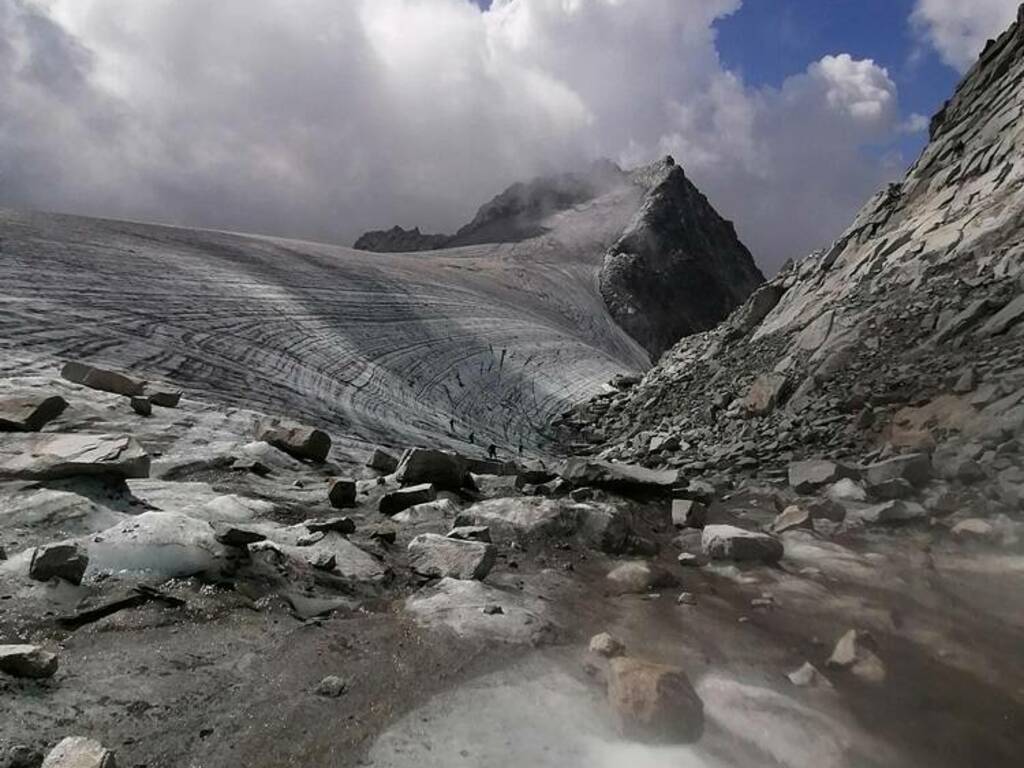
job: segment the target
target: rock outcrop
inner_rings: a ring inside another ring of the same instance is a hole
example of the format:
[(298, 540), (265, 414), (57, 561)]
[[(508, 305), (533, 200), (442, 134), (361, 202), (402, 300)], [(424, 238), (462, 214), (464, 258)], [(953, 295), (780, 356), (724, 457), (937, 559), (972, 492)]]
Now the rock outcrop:
[(353, 245), (355, 250), (385, 253), (404, 253), (436, 250), (446, 247), (452, 240), (451, 236), (440, 234), (422, 234), (418, 226), (407, 230), (397, 225), (388, 230), (375, 230), (366, 232), (357, 239)]
[(656, 359), (682, 337), (712, 328), (750, 296), (765, 280), (747, 249), (739, 240), (732, 223), (722, 219), (671, 157), (634, 174), (651, 188), (634, 220), (606, 255), (600, 274), (601, 293), (614, 319)]

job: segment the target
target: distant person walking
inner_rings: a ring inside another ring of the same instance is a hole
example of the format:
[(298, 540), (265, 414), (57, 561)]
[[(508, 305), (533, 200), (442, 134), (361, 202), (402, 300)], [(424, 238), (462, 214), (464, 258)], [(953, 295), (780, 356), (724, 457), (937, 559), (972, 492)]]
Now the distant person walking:
[(489, 458), (493, 459), (497, 459), (497, 449), (496, 445), (492, 443), (488, 447), (487, 452)]

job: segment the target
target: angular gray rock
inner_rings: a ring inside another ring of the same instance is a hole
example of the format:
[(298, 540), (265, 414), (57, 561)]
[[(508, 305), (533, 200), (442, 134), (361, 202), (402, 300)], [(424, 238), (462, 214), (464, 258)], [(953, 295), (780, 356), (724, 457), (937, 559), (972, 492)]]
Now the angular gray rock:
[(34, 679), (41, 679), (53, 676), (57, 671), (59, 664), (58, 656), (36, 645), (24, 644), (12, 644), (6, 645), (0, 644), (0, 672), (16, 677)]
[(146, 381), (120, 372), (100, 368), (87, 364), (76, 362), (67, 362), (61, 370), (61, 376), (67, 380), (94, 389), (120, 395), (131, 397), (144, 395)]
[(621, 735), (627, 739), (656, 744), (688, 744), (697, 741), (704, 732), (704, 707), (702, 701), (682, 669), (625, 657), (610, 660), (608, 678), (608, 700), (617, 720)]
[(623, 642), (609, 633), (605, 632), (596, 635), (591, 638), (588, 648), (591, 653), (607, 658), (614, 658), (622, 655), (625, 651), (625, 646)]
[(385, 475), (393, 473), (397, 468), (399, 462), (397, 458), (381, 448), (375, 448), (366, 463), (366, 466)]
[(928, 455), (923, 453), (914, 453), (894, 457), (890, 459), (865, 466), (863, 470), (863, 478), (868, 488), (876, 487), (893, 480), (905, 480), (915, 487), (920, 487), (929, 481), (932, 476), (932, 462)]
[(318, 462), (325, 461), (329, 453), (332, 442), (330, 436), (321, 430), (308, 426), (295, 424), (267, 423), (262, 425), (258, 431), (257, 439), (268, 443), (297, 459)]
[(403, 485), (411, 485), (430, 483), (441, 489), (458, 490), (466, 484), (469, 474), (465, 459), (457, 454), (438, 450), (419, 448), (410, 448), (403, 453), (396, 471), (396, 480)]
[(678, 483), (679, 473), (674, 470), (651, 470), (637, 465), (599, 461), (583, 458), (570, 458), (564, 462), (560, 474), (563, 479), (577, 487), (594, 486), (629, 492), (666, 492)]
[(97, 741), (83, 737), (72, 736), (64, 739), (56, 745), (43, 761), (41, 768), (117, 768), (115, 753), (105, 748)]
[(63, 579), (73, 584), (80, 584), (89, 563), (88, 555), (81, 546), (73, 542), (66, 542), (46, 545), (38, 547), (34, 550), (29, 567), (29, 575), (32, 579), (45, 582), (55, 577)]
[(356, 505), (357, 491), (356, 481), (349, 479), (340, 478), (332, 481), (329, 486), (328, 497), (331, 506), (337, 508), (344, 508)]
[(484, 542), (453, 539), (436, 534), (423, 534), (414, 538), (408, 547), (409, 563), (413, 570), (425, 576), (441, 578), (452, 578), (468, 580), (483, 580), (494, 566), (497, 552), (493, 546)]
[(130, 405), (134, 412), (144, 417), (148, 417), (152, 415), (152, 401), (147, 397), (132, 397), (130, 400)]
[(437, 491), (434, 485), (429, 483), (408, 487), (385, 493), (381, 498), (378, 505), (380, 513), (389, 516), (393, 516), (411, 507), (436, 501)]
[(714, 560), (731, 560), (739, 562), (757, 561), (770, 564), (778, 562), (783, 557), (784, 549), (783, 543), (773, 536), (767, 534), (749, 531), (731, 525), (712, 525), (704, 528), (701, 541), (704, 554)]
[(1024, 320), (1024, 293), (1016, 297), (989, 319), (978, 331), (978, 335), (993, 336), (1005, 333), (1012, 327)]
[(489, 526), (457, 526), (448, 532), (446, 536), (453, 539), (491, 543), (492, 539)]
[(813, 529), (813, 519), (811, 514), (806, 508), (796, 505), (791, 505), (785, 509), (776, 517), (772, 524), (771, 529), (774, 534), (779, 535), (787, 531), (802, 528)]
[(615, 567), (607, 574), (606, 579), (609, 589), (615, 594), (643, 594), (658, 589), (672, 587), (678, 585), (678, 579), (672, 574), (657, 564), (642, 560), (636, 560), (623, 563)]
[(321, 532), (323, 533), (334, 532), (343, 535), (349, 535), (356, 532), (356, 523), (350, 517), (334, 517), (325, 519), (305, 521), (304, 525), (310, 532), (315, 533)]
[(885, 682), (886, 677), (886, 669), (884, 664), (874, 651), (874, 643), (870, 635), (851, 629), (840, 638), (826, 664), (830, 668), (848, 670), (868, 682), (875, 683)]
[(61, 415), (68, 405), (64, 398), (56, 396), (29, 398), (6, 398), (0, 399), (0, 432), (33, 432), (41, 430), (44, 426)]
[(843, 479), (856, 479), (860, 475), (854, 468), (832, 461), (816, 459), (790, 463), (788, 470), (788, 480), (791, 487), (798, 493), (809, 494)]
[(927, 511), (921, 504), (899, 500), (892, 500), (853, 511), (848, 512), (847, 519), (855, 519), (867, 524), (895, 524), (908, 523), (923, 520), (928, 517)]
[(789, 380), (785, 375), (777, 373), (769, 373), (758, 376), (751, 385), (747, 393), (740, 403), (745, 412), (751, 415), (764, 415), (784, 403), (789, 391)]
[(0, 445), (0, 479), (48, 480), (82, 476), (106, 476), (118, 478), (145, 478), (149, 476), (150, 456), (135, 439), (127, 435), (75, 434), (42, 433), (12, 437)]
[(703, 528), (707, 521), (707, 508), (702, 502), (684, 499), (675, 499), (672, 503), (671, 513), (673, 525), (677, 528)]

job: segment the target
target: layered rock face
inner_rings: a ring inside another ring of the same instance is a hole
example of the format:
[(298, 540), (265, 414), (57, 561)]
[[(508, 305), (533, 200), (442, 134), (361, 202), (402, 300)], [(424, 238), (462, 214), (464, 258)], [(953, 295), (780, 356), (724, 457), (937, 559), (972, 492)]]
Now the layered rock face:
[(357, 250), (387, 253), (394, 253), (424, 251), (434, 250), (446, 247), (451, 240), (451, 236), (440, 234), (422, 234), (417, 226), (407, 230), (397, 226), (388, 230), (376, 230), (367, 232), (357, 239), (353, 246)]
[(683, 336), (710, 329), (744, 301), (765, 280), (747, 249), (739, 240), (732, 223), (722, 219), (671, 157), (634, 173), (634, 181), (651, 189), (634, 220), (604, 258), (600, 279), (601, 294), (615, 320), (656, 359)]
[(989, 46), (933, 123), (930, 143), (902, 183), (892, 185), (869, 202), (851, 226), (831, 247), (788, 266), (717, 329), (682, 340), (632, 391), (605, 395), (565, 417), (568, 439), (591, 441), (603, 458), (627, 458), (699, 471), (713, 467), (750, 470), (781, 465), (796, 455), (862, 455), (884, 444), (897, 449), (935, 448), (952, 431), (974, 436), (988, 429), (1012, 436), (1024, 394), (1024, 139), (1024, 23), (1019, 22)]

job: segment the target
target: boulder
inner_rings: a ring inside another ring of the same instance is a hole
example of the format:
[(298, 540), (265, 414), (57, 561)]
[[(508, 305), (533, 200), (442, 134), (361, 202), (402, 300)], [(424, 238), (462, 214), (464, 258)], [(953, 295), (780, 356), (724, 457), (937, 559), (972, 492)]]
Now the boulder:
[(915, 487), (920, 487), (927, 483), (932, 477), (932, 462), (927, 453), (912, 453), (894, 457), (890, 459), (868, 465), (863, 468), (863, 479), (869, 489), (883, 484), (892, 480), (899, 479), (905, 480)]
[(977, 331), (977, 335), (988, 336), (994, 336), (1002, 334), (1024, 319), (1024, 294), (1020, 294), (1011, 301), (994, 315)]
[(152, 401), (147, 397), (132, 397), (130, 400), (130, 406), (135, 413), (144, 417), (149, 417), (152, 413)]
[(826, 486), (832, 485), (842, 479), (857, 479), (859, 474), (854, 468), (835, 462), (817, 459), (790, 463), (788, 470), (788, 478), (790, 486), (799, 494), (810, 494)]
[(690, 481), (685, 487), (673, 489), (673, 498), (697, 501), (706, 505), (711, 503), (717, 497), (717, 490), (711, 483), (698, 479)]
[(177, 512), (149, 511), (125, 519), (116, 525), (93, 536), (88, 543), (89, 569), (97, 572), (106, 571), (119, 574), (143, 574), (148, 578), (160, 579), (181, 578), (207, 573), (218, 574), (228, 555), (225, 545), (217, 541), (215, 529), (208, 522)]
[(21, 398), (10, 398), (0, 399), (0, 432), (6, 431), (15, 432), (35, 432), (40, 430), (47, 424), (61, 415), (67, 406), (67, 402), (60, 396)]
[(325, 461), (331, 448), (332, 442), (330, 436), (321, 430), (307, 426), (295, 424), (284, 424), (271, 422), (261, 425), (256, 438), (267, 443), (297, 459), (318, 462)]
[(380, 448), (375, 448), (365, 465), (374, 470), (383, 474), (390, 474), (396, 471), (398, 466), (399, 460), (391, 454)]
[(151, 404), (159, 407), (170, 408), (176, 408), (178, 405), (182, 396), (181, 390), (173, 388), (167, 385), (151, 382), (146, 382), (144, 389), (144, 396)]
[(863, 502), (867, 500), (867, 493), (863, 487), (855, 481), (849, 478), (842, 478), (827, 488), (825, 494), (828, 499), (838, 502)]
[(540, 460), (535, 459), (531, 459), (520, 463), (517, 474), (519, 485), (539, 485), (551, 481), (556, 477), (557, 473)]
[(988, 540), (994, 538), (996, 534), (996, 528), (989, 522), (979, 518), (969, 518), (961, 521), (954, 525), (950, 533), (955, 537), (962, 540)]
[(587, 458), (576, 457), (566, 460), (560, 473), (562, 478), (575, 487), (594, 486), (629, 492), (667, 492), (678, 483), (678, 470), (652, 470), (636, 465), (592, 460)]
[(324, 533), (333, 532), (343, 535), (350, 535), (356, 532), (356, 524), (350, 517), (334, 517), (323, 519), (305, 521), (304, 526), (312, 533), (316, 533), (320, 532)]
[(38, 646), (25, 644), (16, 644), (12, 645), (0, 645), (0, 672), (16, 677), (35, 679), (41, 679), (53, 676), (57, 671), (59, 664), (57, 655)]
[(913, 522), (926, 519), (928, 515), (927, 511), (922, 505), (901, 500), (892, 500), (851, 512), (850, 516), (866, 524), (899, 524)]
[(459, 514), (460, 507), (449, 498), (440, 498), (435, 501), (414, 505), (394, 515), (392, 520), (403, 525), (431, 525), (440, 526), (439, 530), (449, 527), (449, 523)]
[(513, 477), (517, 476), (519, 469), (514, 462), (472, 457), (462, 457), (467, 471), (472, 474)]
[(64, 739), (56, 745), (43, 762), (41, 768), (116, 768), (115, 753), (103, 747), (99, 742), (83, 737), (72, 736)]
[(492, 539), (489, 526), (458, 526), (449, 531), (447, 537), (453, 539), (491, 543)]
[(851, 629), (840, 638), (826, 664), (830, 668), (848, 670), (867, 682), (878, 683), (884, 682), (886, 675), (886, 670), (884, 664), (874, 651), (874, 643), (869, 634)]
[(615, 658), (623, 655), (625, 651), (625, 646), (622, 641), (608, 633), (601, 633), (591, 638), (589, 645), (589, 651), (594, 654), (606, 658)]
[(384, 494), (379, 501), (379, 512), (385, 515), (392, 516), (411, 507), (435, 501), (437, 497), (437, 492), (434, 484), (426, 483), (389, 492)]
[(915, 491), (914, 487), (907, 481), (901, 478), (896, 478), (871, 486), (870, 491), (871, 497), (876, 500), (883, 501), (906, 499), (914, 495)]
[(826, 520), (837, 523), (842, 523), (845, 519), (847, 513), (845, 507), (841, 504), (831, 499), (817, 499), (811, 500), (806, 503), (806, 507), (812, 518), (816, 519)]
[(329, 501), (332, 507), (339, 508), (350, 507), (356, 505), (357, 490), (356, 481), (349, 479), (335, 479), (330, 484), (328, 495)]
[(551, 499), (540, 497), (518, 497), (488, 500), (474, 505), (458, 515), (457, 524), (488, 526), (497, 540), (510, 540), (521, 546), (578, 536), (589, 546), (614, 554), (625, 552), (630, 542), (632, 528), (630, 515), (619, 506), (595, 503), (582, 503), (564, 499)]
[(13, 437), (0, 446), (0, 479), (45, 480), (66, 478), (86, 475), (111, 477), (120, 479), (149, 477), (150, 456), (135, 439), (126, 435), (75, 434), (42, 433)]
[(466, 484), (469, 474), (464, 458), (456, 454), (432, 449), (410, 448), (403, 453), (396, 471), (396, 480), (403, 485), (413, 485), (430, 483), (439, 488), (457, 491)]
[(608, 678), (608, 698), (623, 737), (632, 740), (660, 744), (684, 744), (696, 742), (703, 734), (704, 722), (703, 703), (682, 669), (624, 657), (610, 660)]
[(612, 592), (618, 594), (644, 594), (657, 589), (672, 587), (678, 583), (676, 577), (661, 567), (646, 561), (639, 560), (623, 563), (608, 573), (606, 579)]
[(741, 406), (746, 413), (753, 416), (767, 414), (778, 406), (784, 403), (789, 389), (789, 380), (785, 375), (778, 373), (768, 373), (757, 377), (750, 387), (746, 395), (741, 401)]
[(484, 542), (460, 540), (427, 533), (416, 537), (408, 546), (409, 562), (413, 570), (422, 575), (429, 577), (483, 580), (494, 566), (497, 552), (493, 546)]
[(778, 535), (790, 530), (799, 529), (813, 529), (812, 515), (807, 509), (796, 505), (791, 505), (776, 517), (772, 524), (771, 529), (773, 533)]
[(45, 582), (55, 577), (63, 579), (73, 584), (80, 584), (89, 563), (89, 559), (85, 551), (76, 543), (70, 542), (40, 546), (34, 550), (29, 568), (29, 575), (32, 579)]
[(86, 364), (75, 362), (69, 362), (62, 367), (61, 376), (67, 380), (94, 389), (130, 397), (141, 396), (145, 393), (146, 381), (123, 373), (103, 369)]
[(776, 563), (783, 557), (784, 549), (782, 542), (773, 536), (767, 534), (749, 531), (729, 525), (714, 525), (705, 527), (702, 536), (702, 547), (705, 555), (714, 560), (755, 561), (766, 563)]
[(265, 540), (266, 536), (262, 533), (228, 524), (219, 524), (214, 526), (216, 541), (226, 546), (238, 548), (245, 548), (251, 545)]
[(672, 503), (672, 508), (671, 512), (673, 525), (677, 528), (703, 528), (707, 522), (707, 508), (702, 502), (686, 499), (675, 499)]

